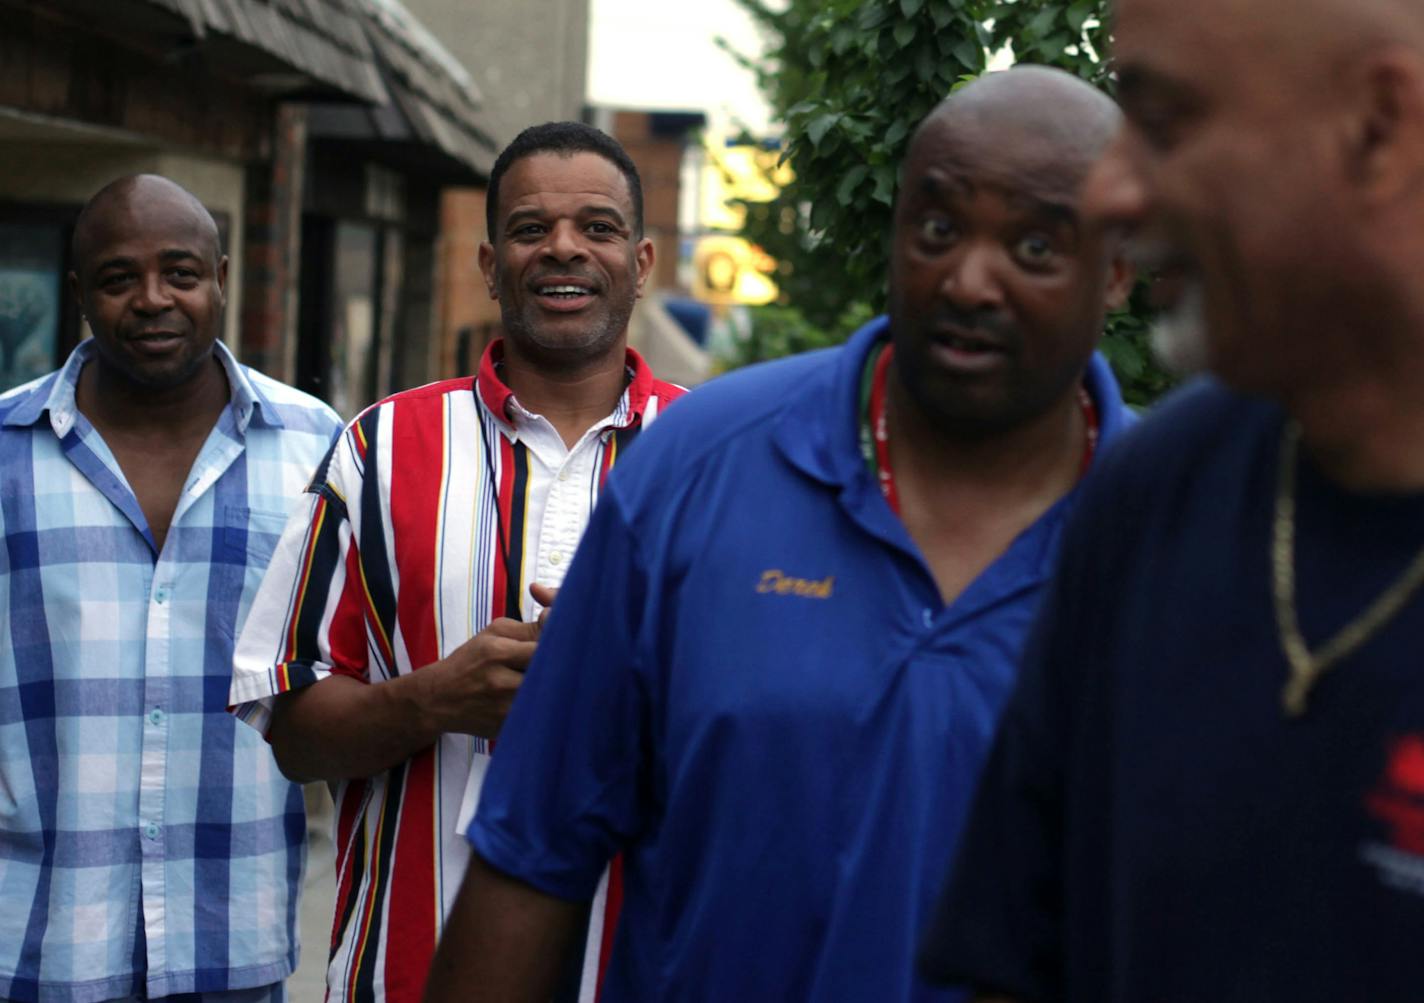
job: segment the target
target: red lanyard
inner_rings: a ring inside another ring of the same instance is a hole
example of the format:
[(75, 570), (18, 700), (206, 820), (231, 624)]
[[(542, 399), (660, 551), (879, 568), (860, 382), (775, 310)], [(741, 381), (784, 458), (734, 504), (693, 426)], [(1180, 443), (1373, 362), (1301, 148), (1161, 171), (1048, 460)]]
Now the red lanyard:
[[(879, 352), (871, 375), (863, 428), (863, 440), (867, 438), (873, 447), (873, 455), (868, 448), (866, 458), (875, 475), (881, 490), (892, 511), (898, 516), (901, 510), (888, 444), (888, 429), (885, 414), (887, 374), (894, 352), (893, 344), (887, 342)], [(1097, 408), (1087, 390), (1081, 384), (1078, 389), (1078, 399), (1085, 423), (1085, 447), (1080, 472), (1080, 477), (1089, 470), (1096, 451), (1100, 430)]]
[(880, 488), (893, 512), (900, 516), (900, 505), (888, 445), (888, 433), (885, 410), (887, 375), (888, 367), (894, 353), (893, 344), (887, 343), (876, 361), (872, 377), (867, 410), (867, 421), (874, 447), (874, 466)]

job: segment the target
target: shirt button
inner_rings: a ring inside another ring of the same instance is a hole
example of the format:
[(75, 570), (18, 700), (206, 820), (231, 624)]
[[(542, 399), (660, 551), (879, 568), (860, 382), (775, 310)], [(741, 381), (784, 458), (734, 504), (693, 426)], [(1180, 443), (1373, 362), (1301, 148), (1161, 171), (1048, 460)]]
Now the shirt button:
[(563, 559), (561, 552), (555, 551), (550, 554), (549, 560), (552, 565), (557, 566), (561, 564)]
[(150, 723), (156, 726), (161, 724), (164, 719), (164, 715), (161, 709), (155, 708), (149, 713), (149, 719)]
[(569, 478), (569, 474), (567, 469), (561, 469), (558, 474), (558, 480), (565, 483)]
[(166, 603), (169, 597), (169, 592), (168, 587), (164, 586), (158, 588), (155, 592), (154, 596), (155, 600), (158, 604), (162, 604)]
[(933, 610), (927, 607), (923, 610), (922, 615), (923, 624), (927, 628), (933, 625), (934, 617)]
[(144, 829), (144, 834), (146, 838), (152, 841), (157, 839), (159, 834), (159, 827), (154, 823), (149, 822)]

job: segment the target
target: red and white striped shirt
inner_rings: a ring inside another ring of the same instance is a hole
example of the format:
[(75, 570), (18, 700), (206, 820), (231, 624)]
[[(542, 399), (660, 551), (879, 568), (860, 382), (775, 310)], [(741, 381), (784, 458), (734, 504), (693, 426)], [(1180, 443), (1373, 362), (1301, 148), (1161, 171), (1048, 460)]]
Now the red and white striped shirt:
[[(539, 613), (527, 589), (531, 582), (559, 586), (609, 469), (636, 436), (683, 388), (657, 380), (637, 352), (627, 351), (629, 383), (613, 412), (568, 449), (550, 422), (523, 409), (496, 374), (503, 344), (495, 341), (485, 353), (477, 378), (441, 382), (395, 395), (368, 408), (345, 429), (286, 528), (238, 642), (230, 701), (239, 717), (266, 733), (273, 697), (338, 673), (375, 685), (444, 658), (498, 616), (532, 619)], [(340, 783), (336, 791), (337, 900), (327, 981), (329, 1001), (419, 1002), (435, 946), (466, 869), (470, 849), (461, 832), (474, 810), (492, 743), (462, 734), (446, 734), (432, 747), (382, 775)], [(616, 870), (611, 889), (606, 875), (592, 909), (577, 999), (593, 1000), (620, 898)]]

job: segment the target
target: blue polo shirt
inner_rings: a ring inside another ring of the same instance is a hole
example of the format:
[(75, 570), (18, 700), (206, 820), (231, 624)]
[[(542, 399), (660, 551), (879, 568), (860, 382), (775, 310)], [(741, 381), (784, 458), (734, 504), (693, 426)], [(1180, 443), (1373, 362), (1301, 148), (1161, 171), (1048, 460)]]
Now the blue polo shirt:
[[(605, 1000), (943, 1000), (956, 996), (921, 984), (912, 968), (915, 942), (951, 852), (1054, 553), (1071, 496), (1050, 509), (952, 604), (944, 607), (929, 568), (867, 471), (858, 447), (858, 394), (864, 359), (888, 326), (880, 318), (843, 348), (780, 361), (722, 377), (670, 408), (610, 477), (498, 745), (469, 836), (477, 852), (496, 868), (556, 897), (588, 899), (609, 857), (624, 852), (624, 907), (604, 989)], [(1100, 412), (1102, 443), (1111, 442), (1129, 418), (1106, 364), (1095, 357), (1086, 382)]]

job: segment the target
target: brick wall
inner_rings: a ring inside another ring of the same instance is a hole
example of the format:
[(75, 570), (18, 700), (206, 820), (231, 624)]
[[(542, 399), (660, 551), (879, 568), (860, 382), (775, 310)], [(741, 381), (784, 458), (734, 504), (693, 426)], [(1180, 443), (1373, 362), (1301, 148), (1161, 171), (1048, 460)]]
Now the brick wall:
[(651, 130), (651, 117), (647, 112), (619, 111), (614, 114), (611, 132), (627, 151), (637, 167), (643, 185), (645, 233), (655, 244), (655, 266), (648, 288), (674, 289), (677, 284), (678, 240), (678, 209), (684, 137), (656, 137)]
[(486, 237), (484, 189), (454, 188), (444, 192), (441, 209), (441, 233), (438, 256), (440, 303), (438, 378), (471, 374), (486, 339), (498, 325), (500, 317), (498, 304), (489, 297), (477, 263), (478, 246)]
[(299, 105), (281, 105), (275, 120), (271, 160), (248, 166), (244, 232), (244, 286), (241, 314), (239, 354), (244, 362), (280, 380), (291, 383), (296, 378), (297, 295), (300, 272), (300, 240), (306, 137), (305, 109)]

